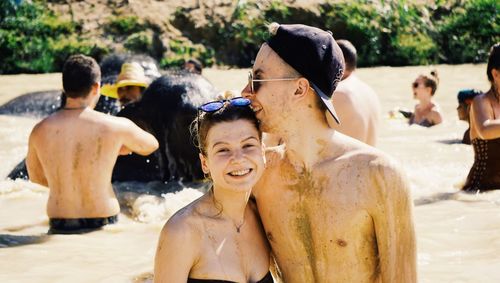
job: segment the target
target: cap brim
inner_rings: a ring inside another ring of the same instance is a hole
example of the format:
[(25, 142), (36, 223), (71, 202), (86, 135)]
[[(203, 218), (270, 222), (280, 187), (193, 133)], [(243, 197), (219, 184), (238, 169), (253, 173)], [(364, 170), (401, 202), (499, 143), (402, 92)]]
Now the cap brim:
[(317, 95), (318, 95), (323, 103), (327, 108), (329, 112), (337, 123), (337, 124), (341, 124), (340, 121), (331, 101), (331, 98), (325, 95), (314, 83), (310, 82)]

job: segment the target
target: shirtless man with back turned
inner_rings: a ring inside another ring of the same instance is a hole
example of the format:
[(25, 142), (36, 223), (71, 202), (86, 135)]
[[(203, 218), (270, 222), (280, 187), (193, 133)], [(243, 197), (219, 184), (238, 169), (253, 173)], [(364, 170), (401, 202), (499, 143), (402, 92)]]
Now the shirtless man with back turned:
[(416, 249), (411, 200), (407, 181), (393, 161), (383, 153), (365, 144), (340, 133), (329, 127), (324, 114), (326, 110), (339, 122), (330, 99), (343, 72), (344, 66), (343, 56), (331, 33), (303, 25), (279, 25), (274, 23), (270, 25), (271, 38), (261, 47), (242, 95), (252, 101), (252, 107), (261, 123), (262, 130), (281, 137), (284, 143), (268, 152), (266, 170), (253, 192), (262, 221), (284, 283), (323, 282), (384, 282), (407, 283), (416, 282)]
[(65, 107), (36, 124), (30, 136), (27, 160), (27, 165), (30, 181), (49, 187), (50, 191), (47, 207), (47, 213), (50, 219), (50, 233), (80, 233), (95, 230), (104, 225), (116, 222), (120, 208), (112, 187), (111, 178), (113, 167), (119, 154), (127, 154), (132, 151), (142, 155), (148, 155), (158, 148), (158, 142), (152, 135), (142, 130), (131, 121), (125, 118), (111, 116), (92, 110), (99, 98), (100, 84), (100, 68), (93, 58), (81, 55), (70, 56), (65, 63), (62, 76), (64, 92), (67, 97)]
[(373, 89), (359, 78), (355, 73), (357, 61), (357, 52), (354, 46), (348, 40), (338, 40), (337, 42), (344, 56), (345, 62), (345, 70), (341, 81), (336, 89), (332, 98), (332, 102), (338, 114), (342, 119), (342, 124), (337, 124), (327, 112), (328, 124), (338, 131), (373, 146), (376, 145), (381, 112), (381, 108), (378, 96)]

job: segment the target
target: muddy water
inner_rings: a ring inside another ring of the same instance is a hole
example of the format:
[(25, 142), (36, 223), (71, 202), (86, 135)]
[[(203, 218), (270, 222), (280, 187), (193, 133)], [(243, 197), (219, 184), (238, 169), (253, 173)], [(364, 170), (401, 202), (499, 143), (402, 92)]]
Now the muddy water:
[[(412, 99), (410, 84), (419, 73), (430, 71), (429, 67), (373, 68), (357, 70), (359, 76), (373, 86), (381, 98), (384, 116), (378, 147), (387, 152), (399, 161), (409, 177), (415, 206), (415, 217), (418, 245), (418, 269), (420, 282), (500, 282), (500, 192), (474, 195), (459, 192), (473, 160), (472, 147), (457, 143), (468, 125), (456, 118), (456, 93), (463, 88), (488, 89), (485, 73), (485, 64), (480, 65), (436, 66), (442, 80), (435, 98), (443, 110), (446, 119), (443, 124), (429, 129), (416, 126), (408, 126), (403, 118), (390, 118), (385, 113), (397, 106), (412, 108), (415, 103)], [(187, 188), (177, 193), (158, 196), (143, 194), (133, 194), (125, 197), (128, 201), (118, 224), (107, 227), (103, 230), (85, 235), (57, 235), (48, 237), (44, 233), (48, 230), (45, 209), (48, 189), (23, 181), (2, 180), (0, 184), (0, 235), (8, 248), (0, 248), (0, 282), (140, 282), (150, 280), (156, 244), (162, 224), (178, 209), (201, 195), (199, 191)], [(37, 120), (28, 118), (0, 116), (0, 178), (4, 177), (25, 156), (28, 135)], [(27, 91), (60, 89), (60, 74), (43, 75), (0, 76), (0, 103)], [(206, 70), (205, 75), (220, 89), (240, 90), (246, 82), (246, 70)], [(118, 184), (146, 190), (159, 184), (131, 184)]]

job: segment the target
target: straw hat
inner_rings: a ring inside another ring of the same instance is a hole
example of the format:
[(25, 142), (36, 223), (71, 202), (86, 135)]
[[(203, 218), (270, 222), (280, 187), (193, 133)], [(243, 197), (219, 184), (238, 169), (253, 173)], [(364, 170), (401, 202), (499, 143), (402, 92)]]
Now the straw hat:
[(110, 97), (114, 98), (118, 98), (117, 90), (121, 87), (128, 86), (132, 86), (147, 87), (149, 84), (149, 79), (144, 75), (144, 70), (139, 63), (135, 62), (125, 63), (121, 66), (121, 71), (117, 78), (117, 82), (113, 85), (107, 84), (101, 87), (101, 94)]

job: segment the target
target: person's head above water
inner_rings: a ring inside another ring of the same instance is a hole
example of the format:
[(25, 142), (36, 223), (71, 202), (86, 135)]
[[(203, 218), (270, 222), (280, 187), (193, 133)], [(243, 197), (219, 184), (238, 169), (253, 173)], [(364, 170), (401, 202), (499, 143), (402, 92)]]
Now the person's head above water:
[(101, 78), (101, 73), (100, 68), (96, 61), (92, 58), (84, 55), (78, 54), (79, 55), (74, 55), (68, 58), (63, 67), (62, 77), (64, 93), (68, 98), (83, 98), (87, 97), (93, 88), (98, 88)]
[(500, 43), (496, 43), (491, 47), (487, 66), (487, 73), (488, 79), (493, 86), (495, 82), (495, 79), (500, 82)]
[(202, 74), (203, 67), (202, 63), (198, 60), (194, 58), (190, 58), (192, 59), (187, 60), (184, 65), (184, 69), (191, 73)]
[(241, 97), (228, 100), (220, 100), (207, 103), (199, 107), (198, 116), (193, 123), (191, 129), (196, 137), (200, 153), (199, 155), (203, 172), (209, 175), (215, 187), (240, 188), (245, 191), (251, 190), (262, 174), (264, 169), (264, 153), (262, 143), (262, 134), (259, 128), (259, 123), (250, 107), (250, 100)]
[(439, 80), (437, 70), (432, 70), (429, 75), (423, 74), (419, 75), (416, 79), (412, 84), (413, 93), (416, 98), (420, 98), (418, 96), (421, 92), (425, 95), (435, 96), (434, 95), (437, 89), (439, 82)]
[(207, 137), (211, 128), (218, 124), (226, 122), (231, 122), (239, 120), (244, 120), (249, 122), (255, 129), (258, 133), (259, 140), (261, 139), (262, 135), (258, 121), (254, 113), (250, 107), (250, 100), (240, 97), (230, 99), (226, 99), (209, 102), (199, 107), (197, 117), (193, 122), (191, 126), (191, 132), (199, 149), (201, 154), (206, 155), (207, 151)]
[(138, 101), (141, 97), (144, 90), (149, 84), (149, 79), (145, 75), (144, 70), (139, 63), (135, 62), (129, 62), (122, 65), (120, 73), (117, 78), (116, 84), (112, 85), (106, 85), (101, 89), (102, 94), (113, 98), (117, 98), (123, 106), (131, 102)]
[(341, 39), (336, 41), (342, 51), (344, 57), (345, 63), (345, 67), (346, 69), (344, 73), (343, 79), (347, 78), (356, 68), (357, 64), (357, 51), (353, 44), (349, 41), (344, 39)]
[[(272, 83), (273, 93), (286, 84), (297, 84), (303, 93), (309, 92), (309, 88), (315, 93), (317, 107), (323, 112), (328, 110), (337, 122), (340, 123), (330, 99), (338, 83), (342, 77), (345, 67), (344, 59), (341, 50), (330, 32), (313, 27), (299, 24), (283, 25), (273, 23), (268, 27), (272, 37), (261, 48), (257, 57), (252, 71), (249, 76), (249, 83), (243, 91), (246, 97), (252, 98), (252, 104), (257, 99), (262, 108), (266, 108), (260, 100), (259, 91), (269, 92)], [(263, 122), (263, 126), (267, 128), (267, 117)], [(276, 107), (275, 103), (266, 107)], [(259, 117), (259, 109), (256, 113)]]

